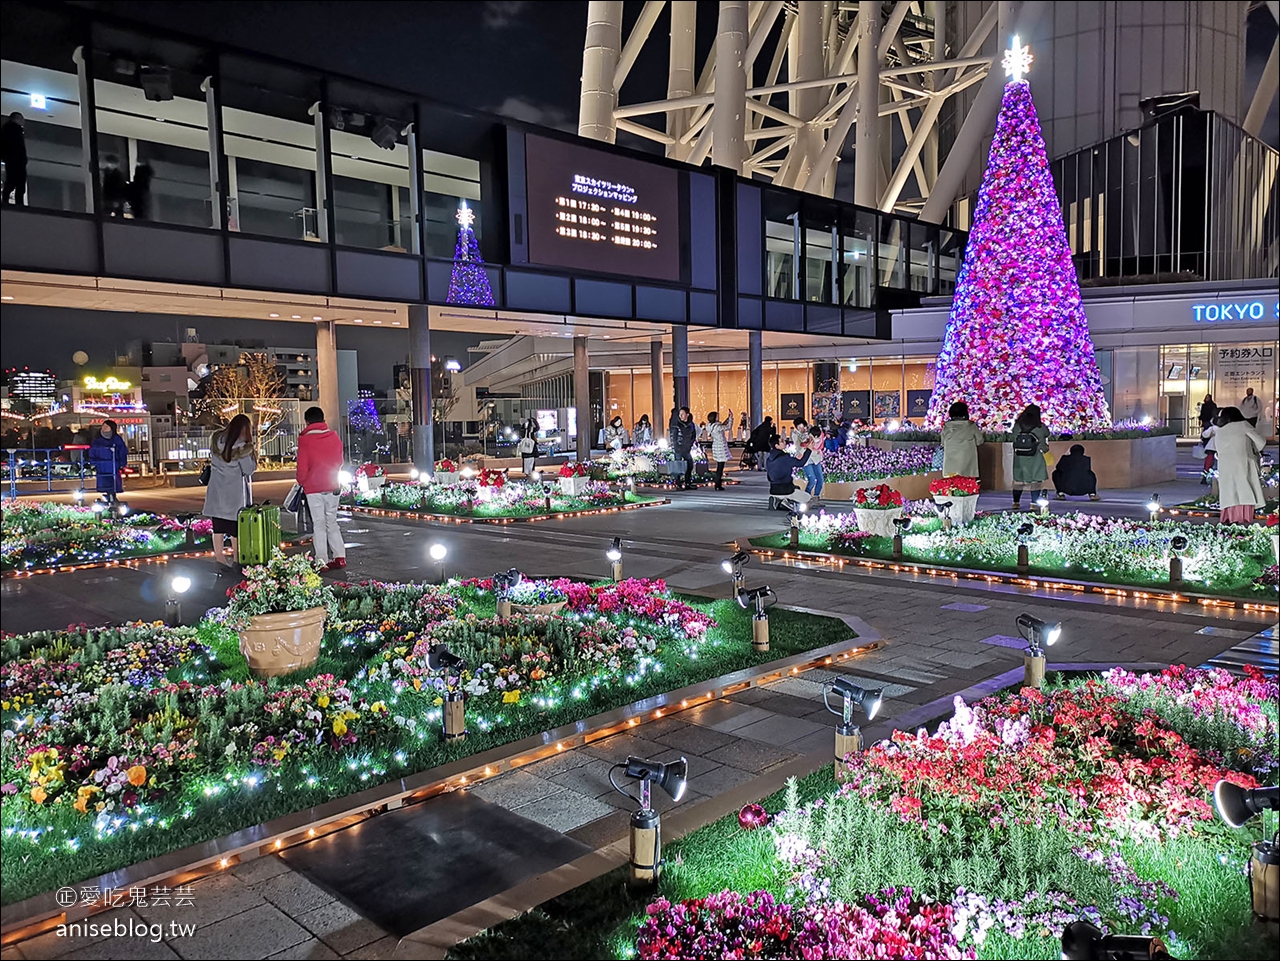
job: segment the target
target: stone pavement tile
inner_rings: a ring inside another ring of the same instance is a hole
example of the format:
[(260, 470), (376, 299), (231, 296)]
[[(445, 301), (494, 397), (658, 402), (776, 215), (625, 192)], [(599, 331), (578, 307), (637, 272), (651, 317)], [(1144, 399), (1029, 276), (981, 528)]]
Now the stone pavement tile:
[(608, 778), (609, 772), (615, 762), (608, 761), (598, 758), (587, 756), (587, 763), (551, 777), (551, 781), (559, 787), (591, 797), (596, 797), (610, 789)]
[(735, 736), (754, 740), (778, 746), (783, 746), (821, 730), (826, 726), (813, 721), (782, 715), (776, 715), (736, 729)]
[(726, 733), (731, 733), (739, 727), (771, 716), (769, 712), (757, 707), (724, 701), (705, 704), (693, 709), (688, 712), (693, 723)]
[(311, 939), (309, 933), (286, 914), (272, 905), (262, 905), (241, 914), (198, 928), (193, 937), (172, 943), (183, 959), (209, 959), (213, 961), (236, 958), (264, 958)]
[(608, 815), (597, 819), (577, 829), (568, 832), (569, 836), (592, 848), (599, 849), (606, 846), (627, 835), (629, 828), (630, 812), (621, 808), (616, 809), (611, 807)]
[(167, 924), (171, 921), (183, 924), (195, 924), (202, 927), (265, 904), (263, 894), (230, 873), (226, 872), (199, 880), (191, 885), (191, 904), (178, 905), (172, 896), (168, 905), (148, 904), (137, 908), (137, 913), (149, 923), (157, 922)]
[(536, 776), (524, 770), (517, 770), (487, 780), (471, 788), (472, 793), (483, 800), (511, 808), (536, 801), (564, 791), (563, 787), (548, 779)]
[(590, 756), (580, 751), (572, 750), (567, 750), (521, 767), (517, 769), (539, 777), (548, 779), (584, 764), (589, 760)]
[(615, 763), (624, 760), (629, 756), (650, 757), (664, 750), (663, 746), (646, 738), (627, 733), (621, 733), (593, 742), (580, 750), (588, 755)]
[[(35, 961), (60, 957), (72, 951), (88, 947), (102, 940), (101, 935), (84, 933), (86, 929), (68, 926), (67, 933), (61, 937), (55, 929), (22, 942), (20, 949), (23, 957)], [(117, 919), (127, 927), (131, 922), (135, 927), (146, 923), (131, 909), (119, 908), (96, 915), (89, 920), (96, 925), (112, 925)], [(123, 940), (112, 937), (110, 942), (117, 951), (121, 949)], [(101, 928), (93, 928), (96, 933)]]
[(685, 725), (683, 728), (659, 735), (654, 739), (662, 744), (681, 751), (703, 754), (732, 742), (735, 736), (699, 725)]
[(709, 796), (713, 797), (730, 790), (753, 779), (755, 775), (739, 768), (726, 765), (722, 765), (700, 775), (695, 781), (691, 781), (699, 791)]
[(991, 663), (994, 659), (992, 655), (987, 653), (977, 654), (967, 654), (949, 651), (940, 651), (928, 655), (932, 661), (960, 668), (974, 668)]
[(792, 677), (786, 677), (774, 682), (769, 683), (766, 688), (780, 694), (785, 694), (801, 698), (808, 699), (821, 696), (822, 690), (822, 684), (806, 676)]
[(771, 767), (791, 759), (794, 754), (774, 746), (745, 739), (710, 753), (708, 759), (758, 774)]
[(661, 735), (687, 728), (691, 722), (687, 719), (686, 712), (682, 710), (660, 719), (646, 722), (643, 726), (643, 737), (652, 740), (662, 740)]
[(267, 900), (292, 917), (296, 917), (300, 914), (317, 909), (334, 901), (333, 897), (305, 876), (294, 872), (267, 880), (254, 889)]
[(24, 961), (24, 957), (18, 947), (0, 949), (0, 961)]
[(773, 692), (767, 687), (752, 687), (733, 694), (727, 699), (733, 702), (751, 705), (756, 705), (772, 699), (778, 695)]
[(574, 830), (605, 816), (614, 810), (613, 806), (601, 800), (571, 792), (567, 792), (554, 797), (511, 809), (514, 813), (562, 833)]
[(334, 901), (319, 908), (295, 916), (295, 920), (303, 926), (337, 954), (345, 954), (386, 936), (385, 931), (344, 904)]
[(322, 941), (312, 938), (271, 956), (266, 961), (336, 961), (342, 957)]
[(395, 957), (396, 950), (400, 940), (392, 936), (388, 936), (354, 951), (344, 957), (350, 961), (389, 961)]
[(148, 938), (119, 938), (111, 937), (61, 956), (62, 961), (115, 961), (122, 958), (139, 961), (175, 961), (180, 957), (171, 947), (162, 941), (153, 941)]
[(809, 697), (786, 693), (781, 693), (766, 702), (759, 702), (758, 706), (772, 713), (795, 717), (803, 717), (812, 713), (816, 709), (821, 709), (821, 688), (819, 687), (816, 695)]
[(815, 732), (788, 744), (786, 748), (801, 754), (826, 757), (834, 757), (834, 725), (828, 725), (823, 729)]
[(284, 860), (276, 855), (266, 855), (234, 866), (231, 870), (232, 875), (246, 884), (253, 885), (285, 872), (291, 870)]

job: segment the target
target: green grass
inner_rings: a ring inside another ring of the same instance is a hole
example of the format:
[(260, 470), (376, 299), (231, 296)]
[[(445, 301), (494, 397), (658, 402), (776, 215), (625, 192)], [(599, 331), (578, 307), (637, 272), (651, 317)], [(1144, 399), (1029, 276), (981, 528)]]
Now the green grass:
[[(503, 723), (485, 732), (474, 727), (463, 742), (445, 743), (435, 728), (415, 745), (373, 746), (362, 744), (345, 753), (327, 755), (323, 761), (281, 773), (254, 792), (234, 785), (212, 797), (204, 792), (221, 774), (189, 779), (180, 793), (148, 806), (150, 815), (169, 827), (95, 840), (81, 817), (64, 805), (48, 820), (49, 838), (71, 837), (83, 840), (74, 851), (64, 843), (34, 844), (3, 838), (4, 878), (2, 902), (8, 904), (50, 889), (79, 881), (388, 782), (684, 686), (849, 639), (855, 633), (838, 619), (775, 609), (771, 612), (771, 652), (761, 654), (751, 649), (751, 615), (732, 602), (680, 598), (713, 615), (718, 622), (694, 661), (674, 651), (663, 657), (663, 672), (647, 674), (631, 687), (621, 683), (599, 686), (581, 700), (568, 700), (555, 709), (537, 709), (528, 704), (503, 715)], [(245, 680), (249, 674), (233, 632), (208, 623), (200, 630), (213, 655), (208, 665), (194, 663), (175, 670), (175, 680), (199, 671), (201, 683)], [(325, 671), (348, 679), (364, 664), (373, 649), (338, 645), (330, 633), (316, 666), (283, 679), (290, 684)], [(478, 615), (493, 614), (492, 601), (480, 603), (473, 593), (467, 603)], [(4, 812), (4, 827), (17, 823), (11, 811)]]

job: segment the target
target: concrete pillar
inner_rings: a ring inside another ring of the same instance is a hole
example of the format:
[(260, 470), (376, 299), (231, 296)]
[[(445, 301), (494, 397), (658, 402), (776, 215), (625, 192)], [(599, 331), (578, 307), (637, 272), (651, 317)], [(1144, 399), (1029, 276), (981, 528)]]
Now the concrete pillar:
[(673, 326), (672, 331), (673, 406), (677, 409), (689, 405), (688, 337), (687, 327), (681, 326)]
[(337, 431), (340, 427), (341, 417), (337, 367), (336, 326), (333, 321), (319, 321), (316, 325), (317, 346), (316, 350), (318, 389), (318, 405), (324, 410), (327, 423)]
[(434, 448), (434, 417), (431, 390), (432, 358), (429, 319), (429, 307), (425, 305), (408, 305), (412, 412), (412, 443), (413, 463), (419, 470), (434, 476), (435, 453)]
[(614, 113), (617, 103), (615, 80), (621, 46), (622, 0), (589, 0), (581, 79), (580, 108), (578, 134), (582, 137), (614, 144), (616, 136), (616, 124)]
[[(788, 46), (789, 81), (809, 81), (821, 78), (825, 73), (823, 14), (826, 4), (810, 3), (799, 3)], [(788, 168), (785, 186), (801, 187), (806, 184), (813, 166), (817, 162), (823, 143), (821, 132), (810, 123), (796, 131), (797, 141), (791, 152), (791, 162)], [(790, 113), (805, 121), (813, 121), (826, 102), (828, 92), (822, 88), (812, 87), (789, 92)], [(859, 4), (860, 16), (863, 4)]]
[(749, 355), (748, 392), (750, 408), (750, 426), (754, 429), (763, 419), (763, 387), (762, 364), (762, 333), (757, 330), (751, 330), (749, 334)]
[(590, 389), (589, 360), (587, 340), (586, 336), (574, 336), (574, 366), (573, 377), (577, 427), (576, 458), (579, 462), (589, 461), (593, 438), (593, 427), (590, 404)]
[(653, 412), (651, 418), (655, 442), (667, 434), (667, 422), (665, 398), (663, 387), (664, 363), (664, 341), (660, 338), (654, 338), (651, 342), (651, 391)]
[(715, 85), (712, 119), (712, 163), (741, 173), (746, 156), (745, 140), (747, 75), (745, 62), (748, 37), (748, 3), (743, 0), (720, 0), (714, 73)]
[[(672, 0), (669, 58), (668, 100), (693, 95), (696, 89), (695, 54), (696, 26), (696, 0)], [(690, 113), (688, 108), (677, 109), (666, 113), (666, 131), (674, 139), (679, 141), (688, 128)], [(668, 158), (685, 161), (688, 157), (693, 145), (677, 143), (666, 146), (666, 154)]]
[(878, 50), (881, 32), (879, 7), (874, 4), (860, 4), (856, 28), (858, 32), (857, 97), (857, 113), (855, 137), (855, 159), (854, 200), (856, 204), (874, 208), (877, 204), (879, 176), (879, 67)]

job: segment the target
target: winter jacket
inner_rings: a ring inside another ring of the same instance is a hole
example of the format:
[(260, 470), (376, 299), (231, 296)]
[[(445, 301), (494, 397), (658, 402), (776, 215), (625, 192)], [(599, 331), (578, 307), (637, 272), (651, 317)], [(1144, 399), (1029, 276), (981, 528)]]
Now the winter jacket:
[(941, 438), (943, 449), (943, 474), (947, 476), (956, 475), (970, 477), (979, 477), (978, 446), (983, 442), (983, 435), (979, 426), (965, 417), (948, 420), (942, 427)]
[(797, 458), (783, 451), (775, 449), (770, 454), (766, 462), (766, 471), (769, 482), (771, 495), (785, 496), (794, 492), (793, 474), (808, 462), (811, 452), (806, 449), (801, 457)]
[[(1028, 431), (1037, 438), (1037, 448), (1035, 453), (1030, 455), (1013, 454), (1013, 481), (1015, 486), (1042, 485), (1048, 478), (1048, 469), (1043, 454), (1049, 450), (1048, 442), (1049, 432), (1045, 426), (1041, 425)], [(1022, 429), (1015, 423), (1013, 432), (1016, 436)]]
[(614, 450), (629, 446), (630, 440), (626, 428), (620, 425), (616, 426), (610, 425), (605, 428), (604, 445), (607, 449)]
[(128, 450), (126, 443), (120, 435), (115, 433), (109, 438), (97, 433), (93, 438), (87, 452), (89, 461), (93, 464), (96, 474), (96, 490), (101, 493), (119, 493), (123, 490), (121, 472), (127, 464)]
[(1245, 421), (1227, 423), (1218, 428), (1215, 438), (1218, 462), (1219, 507), (1224, 511), (1231, 507), (1251, 505), (1256, 508), (1265, 507), (1265, 497), (1261, 481), (1258, 455), (1265, 445), (1265, 439), (1259, 431)]
[(677, 413), (671, 420), (668, 434), (671, 448), (683, 458), (687, 459), (691, 454), (697, 435), (697, 427), (692, 420), (686, 422), (680, 419)]
[(652, 427), (646, 423), (638, 422), (635, 426), (633, 432), (633, 440), (635, 445), (640, 446), (647, 446), (653, 443), (653, 434)]
[(252, 443), (241, 443), (233, 447), (229, 459), (223, 456), (224, 431), (217, 431), (210, 440), (210, 476), (202, 512), (204, 516), (226, 520), (235, 520), (240, 510), (249, 505), (251, 501), (249, 481), (256, 469), (256, 454)]
[(309, 424), (299, 436), (296, 479), (306, 494), (334, 493), (340, 489), (339, 474), (343, 461), (343, 445), (340, 437), (324, 423)]
[(1070, 452), (1059, 459), (1053, 472), (1053, 481), (1056, 490), (1064, 495), (1077, 496), (1097, 494), (1097, 481), (1095, 473), (1091, 469), (1091, 458), (1086, 455), (1084, 447), (1078, 443), (1070, 447)]
[(1199, 422), (1202, 430), (1211, 425), (1219, 409), (1217, 404), (1212, 401), (1206, 401), (1201, 404), (1199, 415)]
[(722, 464), (730, 459), (729, 434), (731, 430), (732, 419), (724, 422), (711, 423), (708, 428), (711, 439), (711, 460)]
[(753, 429), (750, 435), (748, 445), (750, 450), (758, 453), (770, 451), (773, 445), (773, 439), (776, 435), (776, 431), (771, 423), (763, 422)]

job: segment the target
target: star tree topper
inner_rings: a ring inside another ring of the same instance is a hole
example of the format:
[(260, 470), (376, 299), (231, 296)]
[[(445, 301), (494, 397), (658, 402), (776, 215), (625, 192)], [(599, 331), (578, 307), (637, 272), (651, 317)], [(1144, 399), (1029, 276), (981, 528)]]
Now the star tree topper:
[(465, 200), (462, 200), (456, 216), (456, 218), (460, 226), (467, 227), (473, 226), (475, 219), (475, 214), (470, 209)]
[(1019, 35), (1012, 35), (1010, 49), (1006, 50), (1003, 55), (1002, 63), (1006, 76), (1011, 77), (1014, 82), (1020, 82), (1033, 61), (1029, 46), (1021, 45)]

